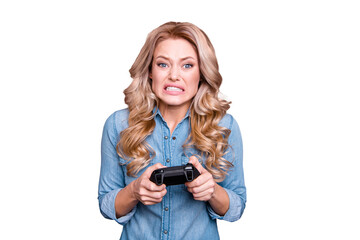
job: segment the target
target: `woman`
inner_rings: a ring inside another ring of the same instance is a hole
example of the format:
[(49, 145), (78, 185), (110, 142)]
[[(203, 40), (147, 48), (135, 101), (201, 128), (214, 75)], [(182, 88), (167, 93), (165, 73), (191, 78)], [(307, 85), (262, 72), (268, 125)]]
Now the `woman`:
[[(242, 142), (239, 128), (232, 116), (226, 113), (230, 103), (217, 97), (222, 80), (213, 47), (206, 34), (193, 24), (168, 22), (153, 30), (148, 36), (144, 45), (130, 70), (133, 81), (125, 91), (125, 102), (129, 108), (114, 113), (106, 120), (102, 140), (102, 156), (99, 189), (99, 206), (104, 217), (114, 220), (123, 225), (122, 239), (219, 239), (216, 218), (234, 222), (240, 218), (245, 207), (246, 193), (244, 182), (242, 160)], [(193, 181), (173, 186), (157, 185), (149, 180), (152, 172), (159, 168), (182, 165), (191, 162), (201, 175)]]

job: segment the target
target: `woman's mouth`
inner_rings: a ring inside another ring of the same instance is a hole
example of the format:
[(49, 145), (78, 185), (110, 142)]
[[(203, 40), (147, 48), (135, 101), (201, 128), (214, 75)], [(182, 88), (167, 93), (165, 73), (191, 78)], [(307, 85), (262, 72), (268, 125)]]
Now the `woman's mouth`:
[(174, 96), (183, 94), (185, 91), (186, 90), (182, 87), (181, 86), (169, 85), (171, 84), (164, 86), (164, 93), (170, 95), (174, 95)]
[(184, 90), (180, 88), (172, 86), (169, 86), (165, 88), (166, 91), (181, 92), (185, 91)]

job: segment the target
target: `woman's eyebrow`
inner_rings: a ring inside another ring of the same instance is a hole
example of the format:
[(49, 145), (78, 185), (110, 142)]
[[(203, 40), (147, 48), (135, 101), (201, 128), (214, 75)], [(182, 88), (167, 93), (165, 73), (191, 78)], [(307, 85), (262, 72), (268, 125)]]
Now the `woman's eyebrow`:
[(169, 58), (162, 55), (160, 55), (156, 57), (156, 59), (161, 58), (165, 58), (163, 59), (169, 60)]
[[(195, 59), (191, 56), (187, 56), (179, 59), (182, 61), (189, 59), (195, 60), (197, 59)], [(160, 55), (156, 57), (156, 59), (161, 58), (163, 58), (167, 60), (171, 60), (167, 57), (162, 55)]]
[(197, 60), (193, 58), (194, 57), (188, 56), (180, 59), (183, 61), (188, 59)]

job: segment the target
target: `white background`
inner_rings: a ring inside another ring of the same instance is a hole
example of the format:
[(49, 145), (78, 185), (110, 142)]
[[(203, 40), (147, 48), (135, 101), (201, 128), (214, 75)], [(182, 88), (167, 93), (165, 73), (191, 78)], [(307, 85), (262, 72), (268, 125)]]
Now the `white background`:
[(245, 178), (248, 191), (248, 202), (243, 217), (235, 223), (219, 222), (219, 229), (222, 239), (359, 239), (360, 207), (359, 185), (360, 139), (359, 92), (360, 68), (360, 8), (356, 1), (307, 1), (186, 1), (15, 1), (0, 2), (0, 98), (1, 110), (0, 139), (0, 172), (1, 196), (0, 201), (1, 239), (119, 239), (121, 226), (102, 217), (98, 210), (97, 189), (100, 164), (100, 139), (105, 119), (114, 111), (125, 107), (122, 92), (131, 82), (128, 71), (140, 50), (149, 31), (168, 21), (190, 21), (207, 32), (215, 48), (223, 78), (222, 93), (234, 103), (229, 111), (237, 120), (243, 133)]

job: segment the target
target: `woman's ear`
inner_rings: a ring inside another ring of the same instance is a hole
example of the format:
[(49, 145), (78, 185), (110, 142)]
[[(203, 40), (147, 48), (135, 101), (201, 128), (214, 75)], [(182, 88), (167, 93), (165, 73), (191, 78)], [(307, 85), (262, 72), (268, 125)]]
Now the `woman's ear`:
[(151, 80), (152, 80), (152, 64), (151, 62), (148, 68), (149, 74), (148, 75)]
[(198, 90), (203, 82), (203, 80), (204, 79), (200, 78), (198, 86)]
[(152, 86), (152, 75), (150, 70), (148, 76), (148, 81), (150, 85), (151, 88)]

